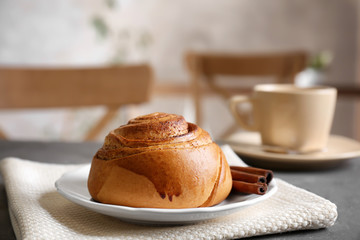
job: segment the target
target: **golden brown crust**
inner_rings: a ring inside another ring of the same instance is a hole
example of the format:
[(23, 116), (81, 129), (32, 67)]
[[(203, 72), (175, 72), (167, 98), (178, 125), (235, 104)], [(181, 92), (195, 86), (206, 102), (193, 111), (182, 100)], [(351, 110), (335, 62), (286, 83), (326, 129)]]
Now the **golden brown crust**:
[(93, 159), (88, 181), (88, 188), (92, 197), (99, 202), (137, 207), (176, 208), (184, 208), (206, 206), (211, 206), (220, 202), (226, 198), (232, 187), (230, 170), (222, 151), (211, 139), (208, 133), (197, 126), (186, 122), (183, 117), (176, 114), (154, 113), (130, 120), (127, 125), (123, 125), (109, 133), (102, 147), (96, 154)]

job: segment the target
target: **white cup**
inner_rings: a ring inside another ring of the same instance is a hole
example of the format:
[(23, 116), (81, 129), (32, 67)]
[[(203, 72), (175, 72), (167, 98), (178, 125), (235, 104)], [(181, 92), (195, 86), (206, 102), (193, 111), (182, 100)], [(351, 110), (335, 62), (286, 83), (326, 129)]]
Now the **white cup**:
[[(330, 132), (335, 108), (337, 92), (335, 88), (330, 87), (320, 86), (301, 88), (291, 84), (261, 84), (255, 86), (251, 97), (240, 95), (234, 96), (230, 101), (230, 108), (233, 115), (238, 124), (244, 129), (252, 131), (256, 131), (260, 133), (263, 145), (280, 147), (289, 152), (301, 153), (325, 150)], [(252, 106), (252, 111), (245, 116), (239, 112), (239, 105), (249, 102)], [(251, 124), (245, 120), (250, 118), (254, 120)]]

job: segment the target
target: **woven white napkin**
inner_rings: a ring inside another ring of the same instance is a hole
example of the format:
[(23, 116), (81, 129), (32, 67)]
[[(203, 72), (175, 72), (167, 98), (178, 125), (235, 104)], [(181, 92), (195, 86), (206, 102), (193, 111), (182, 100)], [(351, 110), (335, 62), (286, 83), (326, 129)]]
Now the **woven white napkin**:
[[(14, 158), (5, 158), (0, 163), (0, 171), (4, 180), (8, 199), (9, 210), (14, 231), (18, 239), (155, 239), (231, 239), (305, 229), (314, 229), (325, 228), (333, 225), (337, 217), (336, 205), (321, 197), (277, 179), (278, 191), (271, 197), (255, 205), (250, 206), (228, 216), (219, 218), (190, 225), (160, 227), (136, 225), (123, 222), (117, 219), (97, 213), (77, 205), (64, 198), (56, 191), (54, 183), (64, 173), (75, 169), (84, 165), (70, 165), (48, 164)], [(229, 149), (223, 149), (228, 152), (229, 157)], [(232, 153), (230, 149), (230, 157)]]

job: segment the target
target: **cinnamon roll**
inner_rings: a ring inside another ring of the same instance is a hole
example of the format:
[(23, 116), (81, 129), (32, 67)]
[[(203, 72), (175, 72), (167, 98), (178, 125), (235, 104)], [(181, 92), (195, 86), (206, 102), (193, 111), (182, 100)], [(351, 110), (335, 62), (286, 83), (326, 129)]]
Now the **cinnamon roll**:
[(148, 115), (140, 116), (131, 120), (126, 124), (112, 131), (106, 136), (104, 144), (97, 152), (93, 158), (88, 180), (88, 187), (90, 194), (94, 200), (104, 203), (135, 207), (158, 208), (190, 208), (211, 206), (221, 202), (228, 196), (232, 186), (232, 180), (229, 166), (223, 153), (218, 145), (214, 143), (208, 133), (196, 125), (185, 121), (184, 117), (174, 114), (154, 113)]

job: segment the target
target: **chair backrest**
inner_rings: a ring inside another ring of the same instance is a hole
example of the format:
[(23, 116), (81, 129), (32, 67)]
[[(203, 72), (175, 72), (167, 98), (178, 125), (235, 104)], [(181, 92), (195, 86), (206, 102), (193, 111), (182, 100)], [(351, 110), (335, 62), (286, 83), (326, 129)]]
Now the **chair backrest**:
[(223, 95), (225, 94), (224, 88), (219, 92), (220, 88), (214, 82), (215, 76), (250, 76), (263, 77), (270, 76), (275, 77), (276, 83), (294, 82), (295, 75), (301, 71), (306, 67), (306, 53), (302, 51), (296, 51), (292, 52), (273, 53), (259, 54), (234, 54), (212, 53), (198, 53), (192, 52), (188, 53), (186, 58), (188, 67), (194, 78), (204, 78), (210, 85), (213, 89)]
[(187, 53), (186, 58), (187, 66), (191, 75), (193, 96), (195, 105), (196, 117), (196, 123), (202, 125), (201, 106), (201, 82), (205, 82), (210, 88), (221, 96), (226, 99), (235, 93), (241, 91), (241, 86), (237, 88), (233, 86), (231, 88), (222, 86), (217, 82), (218, 76), (238, 76), (245, 77), (249, 76), (260, 77), (274, 77), (276, 83), (286, 83), (293, 82), (296, 74), (305, 69), (306, 65), (306, 53), (302, 51), (295, 51), (291, 52), (274, 53), (256, 54), (240, 54), (218, 53), (203, 53), (191, 52)]
[[(136, 104), (145, 102), (149, 100), (151, 95), (153, 82), (152, 71), (150, 66), (144, 64), (140, 65), (87, 68), (28, 68), (8, 67), (0, 66), (0, 109), (48, 108), (94, 106), (103, 105), (108, 107), (108, 111), (100, 120), (89, 132), (85, 138), (87, 140), (93, 140), (96, 136), (116, 114), (119, 107), (126, 104)], [(5, 138), (5, 134), (0, 131), (0, 138)]]
[(25, 108), (69, 107), (75, 107), (96, 105), (117, 106), (133, 103), (140, 103), (149, 100), (152, 83), (152, 75), (151, 68), (147, 65), (139, 65), (135, 66), (125, 66), (97, 68), (29, 68), (0, 67), (0, 109)]

